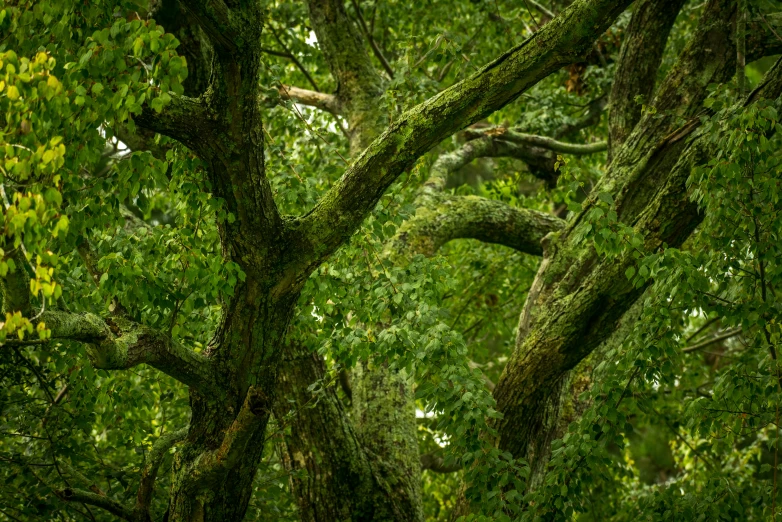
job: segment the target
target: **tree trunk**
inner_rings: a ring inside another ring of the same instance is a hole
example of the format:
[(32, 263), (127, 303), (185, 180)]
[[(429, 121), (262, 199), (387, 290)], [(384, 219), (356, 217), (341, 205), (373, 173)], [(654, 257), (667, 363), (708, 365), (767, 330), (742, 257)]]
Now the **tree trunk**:
[(267, 286), (248, 280), (236, 287), (234, 296), (226, 308), (220, 329), (207, 351), (215, 365), (221, 387), (209, 394), (190, 388), (190, 402), (192, 413), (189, 432), (174, 462), (174, 479), (172, 483), (168, 519), (172, 521), (213, 521), (240, 520), (244, 517), (252, 492), (252, 483), (264, 449), (265, 431), (276, 393), (277, 363), (288, 324), (294, 308), (296, 295), (288, 295), (278, 300), (267, 297), (272, 293)]

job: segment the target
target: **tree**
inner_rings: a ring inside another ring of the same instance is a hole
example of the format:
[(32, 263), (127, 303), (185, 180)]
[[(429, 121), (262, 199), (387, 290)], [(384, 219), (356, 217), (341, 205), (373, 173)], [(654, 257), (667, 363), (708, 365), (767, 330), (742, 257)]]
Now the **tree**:
[[(167, 1), (149, 3), (111, 2), (83, 6), (21, 1), (1, 10), (3, 135), (2, 329), (4, 386), (2, 456), (9, 468), (3, 515), (11, 519), (49, 518), (65, 505), (67, 517), (187, 520), (237, 520), (268, 517), (310, 520), (419, 520), (445, 505), (457, 515), (563, 518), (575, 511), (601, 518), (583, 495), (596, 487), (620, 519), (633, 517), (639, 495), (654, 510), (696, 514), (703, 504), (750, 519), (776, 513), (776, 468), (758, 485), (728, 462), (768, 458), (778, 422), (775, 301), (778, 168), (774, 145), (782, 67), (761, 60), (782, 48), (768, 6), (713, 0), (695, 7), (678, 0), (631, 1), (577, 0), (569, 5), (532, 3), (508, 12), (471, 2), (427, 9), (372, 5), (322, 0), (294, 3)], [(699, 463), (682, 479), (687, 495), (668, 487), (661, 498), (647, 494), (613, 451), (650, 419), (662, 419)], [(754, 347), (708, 380), (686, 377), (705, 396), (682, 404), (683, 354), (701, 351), (698, 343), (681, 350), (679, 338), (698, 327), (697, 334), (725, 327), (709, 344), (740, 336)], [(496, 179), (476, 183), (482, 196), (449, 189), (474, 160), (482, 161)], [(497, 333), (500, 297), (522, 309), (520, 326)], [(462, 15), (458, 31), (443, 33), (421, 21), (443, 21), (451, 9)], [(484, 329), (493, 347), (474, 347), (469, 332)], [(579, 117), (561, 117), (557, 105), (580, 103)], [(498, 36), (496, 44), (481, 44), (487, 21)], [(423, 478), (422, 468), (462, 477)], [(674, 387), (668, 398), (655, 397), (661, 382)], [(732, 497), (733, 489), (762, 500), (759, 504)], [(504, 351), (496, 342), (515, 336), (515, 349)], [(517, 43), (518, 24), (527, 24), (528, 38)], [(524, 175), (501, 178), (501, 165)], [(719, 230), (721, 220), (733, 223), (735, 234)], [(745, 93), (745, 70), (757, 75)], [(289, 479), (291, 499), (279, 490)]]

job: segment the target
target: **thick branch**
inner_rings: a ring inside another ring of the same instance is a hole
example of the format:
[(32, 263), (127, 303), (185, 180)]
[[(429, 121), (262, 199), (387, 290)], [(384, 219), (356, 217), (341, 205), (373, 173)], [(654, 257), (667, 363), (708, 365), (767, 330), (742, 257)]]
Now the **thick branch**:
[(286, 100), (291, 100), (302, 105), (311, 106), (328, 112), (335, 115), (340, 114), (339, 101), (336, 96), (286, 85), (283, 85), (279, 90), (281, 97)]
[(188, 428), (185, 428), (163, 435), (155, 441), (146, 460), (146, 463), (143, 469), (137, 493), (137, 498), (135, 508), (136, 516), (140, 519), (145, 519), (143, 515), (148, 514), (155, 482), (157, 476), (158, 470), (170, 448), (185, 438), (188, 432)]
[(152, 329), (118, 317), (113, 318), (109, 324), (94, 314), (78, 314), (63, 312), (47, 311), (42, 314), (41, 320), (51, 332), (52, 339), (65, 339), (84, 343), (87, 347), (87, 353), (92, 363), (96, 368), (110, 370), (126, 369), (142, 364), (147, 364), (191, 387), (206, 388), (214, 386), (212, 370), (209, 359), (181, 345), (167, 335)]
[(500, 201), (474, 196), (433, 195), (427, 198), (426, 204), (420, 207), (415, 216), (404, 223), (394, 241), (401, 244), (391, 247), (396, 251), (402, 252), (405, 245), (413, 252), (431, 256), (444, 244), (455, 239), (476, 239), (484, 242), (504, 245), (522, 252), (534, 255), (541, 255), (543, 251), (540, 241), (549, 233), (561, 230), (565, 223), (558, 218), (539, 211), (514, 207)]
[(343, 243), (352, 234), (389, 186), (424, 153), (449, 135), (484, 118), (514, 100), (524, 91), (557, 69), (576, 60), (590, 50), (593, 42), (629, 4), (631, 0), (581, 0), (574, 3), (559, 16), (522, 44), (512, 49), (471, 77), (455, 85), (404, 114), (379, 138), (372, 143), (310, 213), (294, 224), (294, 232), (303, 236), (297, 243), (306, 250), (298, 258), (304, 258), (309, 270), (317, 265)]
[(640, 96), (647, 102), (653, 92), (657, 74), (669, 34), (675, 20), (685, 0), (642, 0), (637, 3), (623, 40), (611, 93), (609, 119), (609, 140), (614, 149), (618, 148), (625, 140), (641, 117), (641, 105), (636, 98)]
[(130, 508), (117, 501), (106, 496), (79, 489), (67, 488), (57, 492), (57, 496), (66, 501), (71, 502), (78, 502), (99, 507), (120, 518), (130, 521), (134, 521), (134, 513)]
[(208, 110), (201, 98), (191, 98), (173, 93), (169, 93), (171, 100), (159, 113), (146, 104), (141, 113), (133, 117), (134, 123), (143, 129), (170, 137), (179, 141), (198, 153), (205, 149), (204, 144), (209, 142), (215, 122), (209, 116)]

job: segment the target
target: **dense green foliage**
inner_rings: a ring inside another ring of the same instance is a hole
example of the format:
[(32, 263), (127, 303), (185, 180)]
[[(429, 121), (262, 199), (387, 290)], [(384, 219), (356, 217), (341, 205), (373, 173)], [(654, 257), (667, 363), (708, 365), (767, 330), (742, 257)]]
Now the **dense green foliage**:
[[(782, 513), (778, 443), (782, 379), (777, 357), (782, 339), (782, 178), (780, 104), (778, 5), (766, 0), (699, 2), (658, 1), (679, 13), (647, 78), (647, 92), (614, 89), (622, 75), (647, 74), (621, 58), (647, 0), (614, 17), (603, 1), (563, 1), (460, 0), (445, 2), (201, 2), (106, 0), (87, 2), (12, 0), (0, 7), (0, 356), (0, 520), (221, 520), (210, 503), (222, 495), (250, 520), (330, 520), (333, 512), (354, 520), (447, 520), (456, 516), (488, 520), (772, 520)], [(555, 305), (580, 307), (574, 287), (597, 294), (582, 322), (554, 332), (549, 360), (559, 364), (550, 383), (520, 381), (556, 405), (533, 441), (508, 442), (506, 434), (537, 423), (532, 412), (519, 428), (499, 398), (519, 367), (505, 364), (537, 352), (544, 317)], [(255, 78), (232, 85), (231, 49), (209, 26), (225, 6), (259, 12), (258, 42), (235, 44), (260, 56)], [(461, 107), (462, 87), (499, 56), (531, 65), (521, 87), (498, 74), (486, 81), (486, 105)], [(253, 167), (267, 183), (282, 224), (276, 229), (242, 206), (255, 186), (237, 183)], [(744, 8), (753, 37), (732, 33), (725, 56), (699, 46), (708, 23), (733, 31)], [(347, 85), (360, 76), (315, 36), (339, 30), (347, 63), (370, 63), (375, 84)], [(548, 27), (591, 42), (573, 51), (533, 39)], [(336, 206), (350, 174), (367, 178), (354, 209)], [(591, 9), (608, 30), (594, 35), (561, 15)], [(245, 123), (260, 146), (260, 167), (232, 141)], [(394, 173), (372, 171), (372, 160), (395, 138)], [(748, 93), (735, 80), (736, 41), (746, 45)], [(419, 108), (438, 94), (453, 122)], [(605, 112), (630, 105), (637, 114), (616, 124)], [(402, 140), (416, 131), (434, 144), (419, 151)], [(248, 98), (258, 107), (258, 120), (241, 119)], [(672, 193), (682, 205), (646, 207)], [(254, 343), (264, 349), (229, 352), (226, 347)], [(607, 277), (600, 267), (620, 267), (624, 277)], [(364, 55), (346, 49), (356, 34)], [(329, 219), (306, 228), (324, 207)], [(230, 472), (247, 471), (247, 488)], [(263, 312), (240, 316), (257, 301)], [(196, 498), (203, 511), (181, 504)], [(654, 84), (668, 95), (655, 100)]]

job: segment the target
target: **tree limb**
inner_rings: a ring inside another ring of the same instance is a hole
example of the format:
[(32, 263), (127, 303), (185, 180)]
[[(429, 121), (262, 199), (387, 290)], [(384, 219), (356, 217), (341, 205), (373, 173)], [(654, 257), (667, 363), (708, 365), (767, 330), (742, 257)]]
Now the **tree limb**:
[(215, 386), (211, 366), (209, 359), (183, 346), (167, 335), (142, 325), (130, 321), (123, 317), (113, 317), (108, 323), (96, 315), (88, 313), (82, 314), (54, 311), (48, 311), (43, 313), (40, 319), (51, 332), (51, 339), (64, 339), (84, 343), (87, 348), (87, 354), (94, 366), (99, 369), (114, 370), (127, 369), (142, 364), (147, 364), (178, 380), (188, 386), (201, 389)]
[(657, 75), (671, 28), (685, 0), (642, 0), (636, 3), (631, 20), (625, 32), (610, 97), (609, 126), (609, 140), (612, 148), (617, 149), (625, 140), (640, 119), (642, 106), (636, 98), (640, 97), (647, 102), (654, 91)]
[[(179, 141), (198, 153), (209, 151), (204, 145), (210, 142), (210, 137), (215, 125), (214, 118), (210, 117), (208, 109), (202, 98), (191, 98), (170, 92), (171, 100), (159, 113), (145, 103), (141, 113), (132, 117), (135, 124), (144, 129), (170, 137)], [(124, 136), (128, 137), (129, 131)]]
[(339, 101), (336, 96), (309, 90), (299, 88), (294, 86), (282, 85), (279, 90), (281, 98), (285, 100), (291, 100), (302, 105), (311, 106), (335, 115), (340, 115)]
[(402, 243), (392, 248), (401, 252), (404, 244), (414, 252), (431, 256), (444, 244), (455, 239), (476, 239), (484, 242), (504, 245), (524, 253), (540, 256), (543, 252), (541, 241), (549, 233), (561, 230), (565, 222), (549, 214), (535, 210), (513, 207), (503, 202), (476, 196), (461, 196), (437, 195), (429, 197), (426, 205), (419, 208), (415, 216), (403, 223), (393, 241)]
[(554, 152), (558, 152), (563, 154), (580, 155), (586, 155), (606, 151), (608, 147), (607, 142), (597, 142), (586, 144), (581, 144), (562, 142), (550, 137), (527, 134), (513, 129), (509, 129), (501, 127), (492, 127), (490, 128), (464, 132), (468, 137), (484, 135), (488, 135), (500, 140), (518, 144), (539, 147)]
[(742, 332), (742, 328), (735, 328), (695, 344), (684, 348), (682, 350), (683, 353), (689, 353), (697, 351), (724, 340), (734, 337)]
[(143, 467), (140, 482), (137, 493), (136, 503), (134, 508), (137, 518), (142, 519), (144, 514), (148, 515), (155, 482), (157, 476), (158, 470), (170, 448), (185, 438), (188, 432), (188, 428), (182, 428), (182, 429), (163, 435), (155, 441), (147, 457), (145, 466)]
[(56, 492), (58, 497), (68, 502), (78, 502), (99, 507), (120, 518), (133, 522), (135, 520), (133, 511), (128, 507), (117, 501), (106, 496), (79, 489), (67, 488)]
[(483, 118), (514, 100), (525, 90), (557, 69), (572, 62), (590, 50), (594, 39), (602, 33), (628, 4), (631, 0), (579, 0), (525, 42), (512, 49), (471, 77), (455, 85), (405, 113), (379, 138), (373, 142), (310, 212), (291, 225), (291, 233), (301, 235), (297, 240), (298, 259), (303, 259), (308, 271), (316, 266), (344, 242), (353, 233), (390, 185), (424, 153), (447, 136)]

